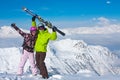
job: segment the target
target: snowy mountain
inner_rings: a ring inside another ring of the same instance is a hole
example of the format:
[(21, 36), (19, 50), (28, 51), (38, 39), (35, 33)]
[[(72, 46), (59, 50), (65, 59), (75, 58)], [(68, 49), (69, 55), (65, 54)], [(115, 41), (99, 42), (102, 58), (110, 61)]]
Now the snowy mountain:
[[(54, 43), (53, 44), (50, 50), (51, 50), (52, 54), (54, 58), (50, 57), (52, 59), (50, 59), (53, 65), (54, 62), (54, 67), (56, 63), (60, 65), (58, 66), (57, 67), (62, 71), (58, 72), (60, 71), (57, 72), (61, 73), (74, 74), (79, 72), (81, 70), (89, 70), (93, 71), (99, 75), (103, 75), (109, 72), (113, 74), (115, 74), (119, 73), (113, 70), (114, 68), (113, 66), (115, 61), (118, 59), (117, 56), (116, 56), (110, 52), (107, 48), (100, 46), (95, 46), (87, 45), (84, 41), (78, 40), (64, 39), (66, 40), (61, 40)], [(60, 67), (60, 66), (61, 63), (63, 67)], [(56, 60), (53, 59), (56, 58)]]
[[(51, 44), (49, 44), (47, 56), (46, 60), (46, 64), (50, 74), (72, 74), (77, 74), (82, 71), (86, 71), (86, 70), (94, 73), (100, 76), (100, 75), (111, 74), (115, 75), (120, 73), (118, 72), (120, 69), (115, 66), (114, 65), (115, 61), (118, 60), (118, 57), (111, 53), (107, 48), (100, 46), (94, 46), (88, 45), (84, 42), (80, 40), (76, 40), (67, 39), (63, 40), (57, 41)], [(11, 72), (15, 73), (16, 72), (20, 57), (21, 53), (21, 48), (17, 48), (13, 47), (14, 48), (0, 48), (0, 66), (1, 64), (0, 71), (3, 72)], [(25, 68), (25, 71), (27, 71), (29, 67), (29, 63), (28, 62)]]
[[(48, 50), (46, 59), (45, 61), (48, 69), (49, 75), (54, 75), (48, 80), (82, 80), (80, 79), (88, 80), (88, 79), (90, 80), (113, 80), (114, 77), (108, 79), (108, 78), (104, 77), (106, 75), (116, 76), (118, 76), (114, 79), (119, 80), (120, 76), (119, 77), (120, 72), (120, 68), (119, 57), (111, 52), (108, 48), (98, 45), (89, 45), (85, 42), (82, 40), (78, 40), (67, 38), (65, 39), (61, 39), (53, 42), (51, 41), (48, 46)], [(33, 80), (38, 80), (40, 79), (28, 76), (30, 73), (29, 67), (29, 63), (28, 61), (25, 67), (25, 75), (27, 76), (20, 77), (20, 79), (15, 74), (17, 70), (22, 50), (22, 49), (20, 46), (21, 43), (22, 45), (22, 40), (19, 40), (20, 36), (17, 35), (15, 31), (11, 31), (14, 30), (9, 27), (3, 27), (0, 29), (0, 33), (2, 33), (2, 31), (6, 31), (6, 37), (0, 35), (1, 37), (0, 38), (4, 40), (7, 38), (11, 40), (12, 39), (17, 39), (16, 42), (18, 39), (19, 44), (10, 45), (13, 43), (16, 43), (11, 41), (6, 44), (4, 41), (1, 46), (1, 43), (0, 46), (0, 80), (26, 80), (26, 79)], [(16, 37), (14, 37), (11, 35), (16, 35)], [(104, 76), (102, 77), (98, 77), (95, 76)], [(3, 47), (2, 47), (3, 45), (8, 45)], [(93, 78), (94, 75), (96, 78), (94, 79)], [(70, 77), (73, 76), (75, 77)], [(9, 36), (10, 34), (11, 36)], [(101, 78), (103, 79), (100, 79)]]

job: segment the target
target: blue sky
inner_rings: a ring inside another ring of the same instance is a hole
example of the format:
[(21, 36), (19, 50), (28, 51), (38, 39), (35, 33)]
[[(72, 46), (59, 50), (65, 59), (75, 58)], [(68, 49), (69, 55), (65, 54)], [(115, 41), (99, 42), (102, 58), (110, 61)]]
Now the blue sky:
[(93, 18), (101, 17), (105, 17), (109, 19), (115, 19), (119, 21), (120, 19), (120, 9), (119, 11), (120, 5), (120, 1), (118, 0), (1, 0), (0, 9), (0, 26), (9, 25), (13, 22), (14, 22), (19, 26), (23, 28), (29, 28), (29, 27), (31, 24), (31, 16), (27, 15), (23, 10), (22, 12), (22, 7), (24, 7), (24, 6), (32, 10), (46, 20), (52, 22), (53, 24), (64, 28), (65, 27), (69, 27), (82, 26), (87, 24), (88, 26), (90, 20)]

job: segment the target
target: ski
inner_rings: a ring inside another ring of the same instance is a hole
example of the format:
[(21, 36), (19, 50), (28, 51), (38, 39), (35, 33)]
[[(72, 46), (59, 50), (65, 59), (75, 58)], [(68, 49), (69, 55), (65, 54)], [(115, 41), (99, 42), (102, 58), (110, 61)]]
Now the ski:
[[(44, 23), (47, 27), (52, 28), (56, 26), (53, 26), (50, 22), (46, 21), (42, 18), (36, 14), (32, 12), (32, 11), (25, 7), (22, 8), (22, 9), (29, 14), (33, 16), (36, 16), (39, 21), (43, 23)], [(57, 28), (56, 27), (56, 31), (62, 35), (63, 36), (65, 36), (65, 33), (60, 30)]]

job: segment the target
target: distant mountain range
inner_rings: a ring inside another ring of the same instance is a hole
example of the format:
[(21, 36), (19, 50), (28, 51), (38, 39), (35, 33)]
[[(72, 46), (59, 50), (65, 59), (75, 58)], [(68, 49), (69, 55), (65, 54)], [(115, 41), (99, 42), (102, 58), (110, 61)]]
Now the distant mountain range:
[[(120, 33), (120, 26), (118, 25), (111, 25), (108, 27), (84, 27), (72, 28), (60, 29), (66, 33), (66, 35), (81, 34), (107, 34)], [(0, 27), (0, 38), (11, 37), (18, 37), (19, 36), (17, 32), (9, 26), (2, 26), (4, 27)], [(26, 30), (22, 29), (23, 31), (28, 32), (30, 31), (28, 30)]]

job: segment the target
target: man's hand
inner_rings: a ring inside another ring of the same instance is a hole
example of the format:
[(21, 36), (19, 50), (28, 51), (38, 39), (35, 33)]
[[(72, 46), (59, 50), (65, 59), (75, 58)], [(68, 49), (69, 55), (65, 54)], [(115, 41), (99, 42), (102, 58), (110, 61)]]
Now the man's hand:
[(50, 22), (46, 21), (45, 24), (47, 26), (49, 27), (47, 28), (52, 28), (52, 24)]
[(38, 15), (36, 15), (32, 17), (32, 21), (36, 21), (35, 20), (37, 16)]
[(52, 29), (54, 33), (57, 29), (54, 25), (52, 28)]

